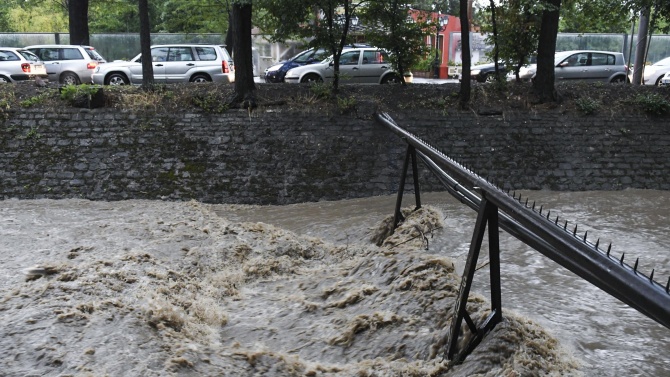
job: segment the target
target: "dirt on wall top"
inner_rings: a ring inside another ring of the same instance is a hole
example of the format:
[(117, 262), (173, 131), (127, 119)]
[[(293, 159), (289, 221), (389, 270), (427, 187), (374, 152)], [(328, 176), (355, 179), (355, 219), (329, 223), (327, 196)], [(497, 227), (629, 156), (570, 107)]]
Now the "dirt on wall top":
[[(234, 91), (234, 85), (210, 83), (157, 85), (153, 92), (146, 92), (137, 86), (104, 87), (102, 96), (95, 93), (95, 87), (87, 85), (66, 88), (50, 82), (46, 87), (39, 87), (30, 81), (13, 85), (9, 84), (0, 87), (0, 112), (5, 114), (27, 108), (102, 107), (141, 111), (169, 112), (182, 111), (202, 111), (212, 113), (222, 113), (229, 109), (227, 105)], [(541, 103), (533, 91), (530, 83), (507, 82), (500, 85), (473, 83), (468, 111), (493, 114), (512, 109), (521, 110), (555, 110), (581, 113), (586, 115), (604, 112), (610, 114), (647, 113), (659, 116), (670, 116), (670, 87), (635, 86), (626, 84), (587, 83), (583, 82), (557, 83), (556, 88), (558, 102)], [(305, 85), (277, 84), (256, 84), (256, 93), (259, 107), (278, 107), (317, 111), (325, 107), (345, 114), (365, 102), (385, 111), (403, 111), (420, 109), (460, 111), (459, 84), (358, 85), (341, 85), (336, 94), (328, 84)]]

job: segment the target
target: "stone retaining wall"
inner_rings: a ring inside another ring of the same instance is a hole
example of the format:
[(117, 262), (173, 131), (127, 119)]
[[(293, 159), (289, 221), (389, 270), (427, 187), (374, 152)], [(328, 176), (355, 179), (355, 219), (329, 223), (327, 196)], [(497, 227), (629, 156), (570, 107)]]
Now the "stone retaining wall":
[[(20, 113), (10, 113), (0, 135), (0, 198), (84, 198), (96, 200), (148, 199), (193, 200), (216, 203), (279, 204), (383, 195), (397, 192), (406, 144), (371, 118), (370, 112), (359, 107), (360, 116), (261, 108), (250, 116), (245, 110), (233, 110), (223, 114), (190, 113), (157, 115), (124, 112), (111, 109), (62, 109), (49, 113), (30, 109)], [(622, 117), (569, 115), (550, 111), (545, 113), (509, 112), (500, 115), (484, 116), (468, 112), (410, 111), (393, 115), (396, 121), (453, 158), (500, 185), (512, 189), (589, 190), (617, 190), (627, 188), (670, 189), (670, 119), (639, 115)], [(421, 171), (422, 191), (437, 191), (443, 189), (429, 173)]]

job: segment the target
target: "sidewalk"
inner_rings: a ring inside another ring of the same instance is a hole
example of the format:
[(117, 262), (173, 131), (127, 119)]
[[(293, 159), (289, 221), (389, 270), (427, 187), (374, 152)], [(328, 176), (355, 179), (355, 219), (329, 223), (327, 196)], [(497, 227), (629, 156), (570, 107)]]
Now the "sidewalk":
[(453, 83), (458, 84), (460, 80), (456, 79), (444, 79), (424, 78), (414, 77), (413, 79), (413, 83), (418, 84), (440, 84)]

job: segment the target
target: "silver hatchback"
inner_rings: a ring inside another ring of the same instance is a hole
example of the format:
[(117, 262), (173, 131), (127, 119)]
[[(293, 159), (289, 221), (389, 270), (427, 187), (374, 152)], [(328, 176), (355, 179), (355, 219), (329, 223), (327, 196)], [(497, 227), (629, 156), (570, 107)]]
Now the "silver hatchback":
[(37, 77), (46, 78), (47, 76), (44, 64), (38, 57), (31, 52), (22, 48), (6, 47), (0, 47), (0, 83), (14, 83), (31, 79)]
[(91, 77), (94, 70), (101, 64), (106, 62), (104, 58), (91, 46), (68, 45), (34, 45), (25, 47), (39, 57), (45, 64), (49, 80), (57, 83), (75, 85), (83, 83), (91, 83)]
[[(226, 82), (231, 83), (235, 81), (234, 65), (224, 46), (217, 45), (185, 44), (151, 46), (151, 56), (155, 81), (161, 83), (198, 82)], [(94, 84), (117, 85), (142, 84), (142, 57), (140, 53), (130, 61), (116, 61), (102, 65), (96, 70), (92, 77)]]
[(583, 80), (588, 81), (623, 82), (627, 80), (628, 69), (624, 62), (624, 57), (622, 53), (617, 52), (582, 50), (557, 52), (555, 55), (555, 80), (560, 81)]
[[(401, 80), (397, 72), (394, 71), (389, 59), (388, 52), (374, 47), (364, 47), (362, 48), (347, 48), (343, 49), (339, 62), (340, 78), (340, 82), (344, 84), (351, 83), (383, 84), (392, 83), (399, 83)], [(291, 83), (330, 82), (334, 79), (334, 63), (332, 56), (319, 63), (303, 66), (291, 69), (287, 72), (284, 78), (284, 82)], [(412, 73), (407, 73), (405, 77), (405, 82), (412, 82), (413, 78)]]

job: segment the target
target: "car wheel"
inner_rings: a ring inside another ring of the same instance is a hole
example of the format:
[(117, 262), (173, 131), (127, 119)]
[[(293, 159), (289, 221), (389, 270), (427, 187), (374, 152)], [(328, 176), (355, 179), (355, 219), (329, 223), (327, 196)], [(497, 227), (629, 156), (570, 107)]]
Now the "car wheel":
[(323, 82), (323, 80), (319, 75), (315, 74), (309, 74), (302, 78), (300, 82), (303, 83), (318, 83)]
[(210, 77), (206, 75), (200, 74), (195, 74), (190, 80), (190, 82), (199, 83), (208, 82), (212, 81)]
[(76, 74), (69, 72), (64, 72), (60, 77), (60, 83), (66, 85), (76, 85), (80, 84), (80, 82), (79, 78)]
[(0, 75), (0, 84), (11, 83), (11, 82), (7, 77)]
[(613, 78), (611, 82), (612, 83), (621, 83), (625, 82), (626, 78), (622, 76), (618, 76), (614, 78)]
[(661, 81), (664, 76), (662, 73), (656, 81), (655, 86), (660, 86), (661, 82)]
[(106, 77), (105, 82), (106, 85), (112, 85), (116, 86), (121, 85), (128, 85), (129, 81), (125, 75), (120, 73), (113, 73)]
[(394, 74), (389, 74), (383, 78), (381, 83), (384, 84), (400, 84), (403, 82), (402, 81), (398, 75)]
[(483, 82), (489, 83), (493, 83), (495, 80), (495, 75), (493, 74), (487, 74), (489, 75), (485, 75)]

